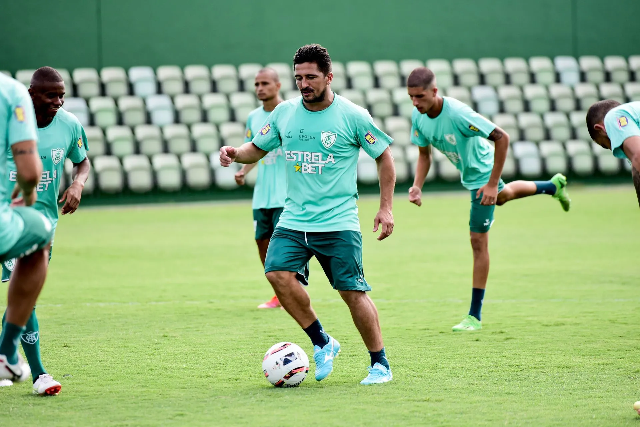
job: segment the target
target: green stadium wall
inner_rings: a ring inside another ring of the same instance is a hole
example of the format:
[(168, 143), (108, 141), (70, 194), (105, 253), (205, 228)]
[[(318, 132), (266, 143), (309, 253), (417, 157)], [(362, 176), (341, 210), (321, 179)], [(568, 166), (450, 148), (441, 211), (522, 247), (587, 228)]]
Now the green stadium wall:
[(224, 2), (207, 0), (38, 0), (20, 1), (0, 0), (0, 68), (12, 71), (49, 65), (61, 68), (149, 65), (154, 67), (165, 64), (177, 65), (255, 62), (288, 62), (297, 48), (305, 43), (320, 43), (327, 47), (334, 61), (419, 58), (467, 58), (547, 55), (625, 55), (640, 54), (640, 33), (637, 24), (640, 13), (640, 0), (528, 0), (399, 0), (394, 2), (379, 0), (329, 0), (308, 3), (286, 0)]

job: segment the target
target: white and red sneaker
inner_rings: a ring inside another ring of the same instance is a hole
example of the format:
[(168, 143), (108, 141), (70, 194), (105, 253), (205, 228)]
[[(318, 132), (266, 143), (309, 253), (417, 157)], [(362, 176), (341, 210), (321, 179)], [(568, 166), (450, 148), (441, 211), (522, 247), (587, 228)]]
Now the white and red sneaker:
[[(5, 355), (0, 355), (0, 380), (9, 380), (13, 382), (22, 382), (26, 380), (30, 375), (31, 371), (27, 363), (26, 363), (19, 354), (19, 360), (17, 364), (13, 365), (8, 363), (7, 359)], [(13, 385), (4, 383), (4, 386)]]
[(275, 295), (272, 299), (267, 302), (264, 303), (259, 305), (258, 308), (261, 309), (276, 308), (280, 307), (280, 304), (278, 299)]
[(60, 393), (61, 389), (61, 384), (53, 379), (52, 375), (46, 374), (41, 374), (38, 378), (33, 385), (34, 394), (43, 395), (54, 396)]

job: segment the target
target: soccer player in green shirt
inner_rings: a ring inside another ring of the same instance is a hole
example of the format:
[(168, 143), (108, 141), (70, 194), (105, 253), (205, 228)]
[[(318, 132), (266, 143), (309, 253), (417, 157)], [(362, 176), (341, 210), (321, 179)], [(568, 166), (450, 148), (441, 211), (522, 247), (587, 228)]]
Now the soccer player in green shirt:
[[(439, 96), (435, 74), (427, 68), (421, 67), (412, 71), (407, 81), (408, 93), (415, 107), (412, 116), (412, 143), (420, 147), (414, 182), (409, 192), (409, 201), (421, 207), (422, 188), (431, 164), (431, 145), (442, 152), (460, 172), (463, 186), (470, 191), (471, 200), (470, 223), (470, 236), (474, 259), (471, 310), (460, 324), (454, 326), (452, 331), (472, 331), (481, 329), (481, 311), (489, 270), (488, 234), (494, 219), (495, 204), (502, 205), (511, 200), (539, 194), (548, 194), (559, 201), (564, 211), (570, 210), (570, 201), (566, 189), (566, 178), (558, 173), (548, 181), (515, 181), (505, 185), (501, 176), (509, 145), (509, 135), (497, 126), (474, 111), (468, 106), (453, 98)], [(494, 141), (495, 148), (483, 138)]]
[(356, 171), (360, 148), (377, 161), (380, 184), (380, 208), (374, 220), (374, 232), (382, 225), (379, 241), (387, 237), (393, 232), (392, 200), (395, 183), (395, 170), (389, 146), (393, 140), (377, 128), (366, 110), (333, 93), (330, 86), (332, 78), (330, 56), (321, 45), (306, 45), (297, 50), (293, 60), (296, 83), (303, 96), (278, 104), (254, 139), (240, 148), (222, 147), (220, 151), (221, 165), (227, 166), (234, 161), (247, 164), (254, 163), (279, 147), (284, 151), (286, 164), (287, 194), (284, 210), (270, 242), (265, 263), (265, 272), (283, 307), (307, 333), (314, 345), (315, 377), (320, 382), (333, 371), (333, 361), (340, 350), (339, 342), (326, 333), (311, 306), (308, 292), (299, 285), (296, 274), (313, 256), (317, 258), (330, 282), (349, 307), (354, 322), (370, 354), (371, 362), (368, 375), (360, 384), (383, 383), (392, 380), (392, 375), (385, 353), (376, 307), (365, 291), (371, 290), (365, 278), (362, 263), (362, 239), (357, 211), (357, 190)]
[[(75, 116), (61, 108), (64, 102), (65, 86), (62, 78), (56, 70), (50, 67), (42, 67), (34, 72), (29, 90), (34, 107), (38, 129), (38, 150), (43, 166), (42, 178), (36, 189), (38, 198), (33, 207), (45, 216), (52, 225), (54, 234), (58, 219), (58, 199), (60, 186), (64, 171), (64, 161), (67, 157), (74, 163), (73, 181), (60, 198), (60, 202), (65, 201), (62, 211), (62, 215), (74, 213), (80, 202), (82, 190), (89, 174), (90, 164), (86, 154), (87, 140), (83, 127)], [(21, 343), (29, 364), (34, 383), (34, 392), (41, 395), (54, 395), (60, 392), (61, 386), (44, 368), (40, 355), (40, 331), (35, 309), (34, 307), (21, 338)], [(8, 175), (4, 178), (9, 186), (15, 185), (17, 173), (12, 156), (9, 152), (8, 165)], [(8, 281), (16, 261), (11, 259), (3, 263), (2, 281)], [(51, 260), (52, 247), (48, 255)]]

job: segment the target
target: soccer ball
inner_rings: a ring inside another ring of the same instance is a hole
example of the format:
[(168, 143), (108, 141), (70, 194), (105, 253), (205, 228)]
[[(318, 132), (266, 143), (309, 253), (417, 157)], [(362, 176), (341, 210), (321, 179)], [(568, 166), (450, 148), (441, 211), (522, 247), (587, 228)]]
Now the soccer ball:
[(262, 366), (265, 377), (272, 384), (277, 387), (296, 387), (304, 380), (309, 370), (309, 360), (305, 352), (298, 345), (288, 342), (281, 342), (272, 346), (266, 353), (263, 360)]

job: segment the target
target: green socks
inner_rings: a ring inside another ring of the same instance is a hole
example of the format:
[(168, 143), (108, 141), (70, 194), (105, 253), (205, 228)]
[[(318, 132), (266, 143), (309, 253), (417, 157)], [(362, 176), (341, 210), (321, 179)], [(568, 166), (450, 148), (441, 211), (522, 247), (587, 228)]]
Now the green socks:
[[(42, 363), (40, 352), (39, 331), (39, 326), (36, 314), (35, 307), (24, 329), (20, 328), (21, 336), (20, 342), (21, 341), (23, 349), (31, 370), (34, 381), (42, 374), (47, 373)], [(7, 323), (3, 329), (3, 335), (11, 326), (16, 327), (16, 326)], [(17, 350), (17, 339), (14, 346)], [(15, 362), (9, 361), (10, 364)], [(4, 317), (3, 319), (3, 326), (4, 324)]]
[(22, 327), (9, 323), (3, 323), (3, 327), (0, 339), (0, 354), (6, 355), (8, 363), (14, 365), (18, 363), (18, 357), (17, 348), (20, 337), (23, 331)]

